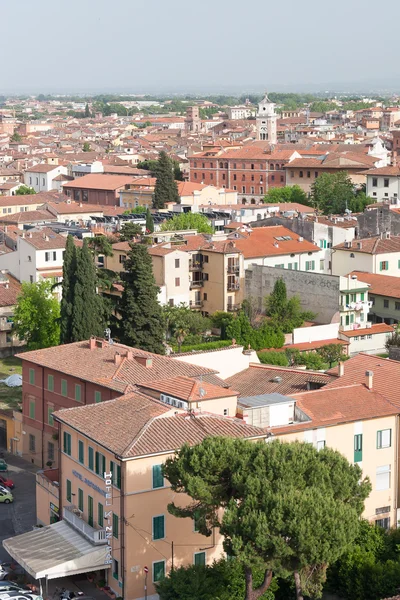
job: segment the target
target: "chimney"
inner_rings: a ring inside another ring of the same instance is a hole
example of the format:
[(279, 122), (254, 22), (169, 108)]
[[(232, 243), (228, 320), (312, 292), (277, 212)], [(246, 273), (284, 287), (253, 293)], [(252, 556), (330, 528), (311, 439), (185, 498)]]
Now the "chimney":
[(135, 359), (140, 365), (145, 367), (146, 368), (152, 368), (152, 364), (153, 360), (151, 357), (143, 356), (135, 356)]
[(116, 352), (114, 356), (114, 363), (117, 367), (118, 366), (121, 364), (122, 358), (121, 354), (118, 352)]
[(127, 360), (133, 360), (133, 354), (132, 350), (129, 350), (127, 351), (125, 357), (126, 355)]
[(344, 363), (343, 361), (339, 361), (338, 366), (338, 373), (339, 377), (343, 377), (344, 375), (345, 370)]
[(374, 389), (373, 388), (373, 371), (366, 371), (365, 374), (366, 379), (365, 382), (366, 387), (370, 390)]
[(96, 347), (96, 339), (95, 337), (91, 337), (89, 341), (89, 348), (91, 351), (95, 349)]

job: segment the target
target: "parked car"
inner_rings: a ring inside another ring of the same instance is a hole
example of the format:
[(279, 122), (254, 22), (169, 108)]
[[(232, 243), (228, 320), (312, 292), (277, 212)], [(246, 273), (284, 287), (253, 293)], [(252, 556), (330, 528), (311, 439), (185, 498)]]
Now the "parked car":
[(8, 472), (8, 466), (6, 462), (3, 458), (0, 458), (0, 472)]
[[(24, 592), (26, 591), (30, 592), (30, 588), (27, 586), (20, 585), (12, 581), (9, 581), (5, 579), (4, 579), (0, 581), (0, 593), (10, 591), (20, 591)], [(8, 574), (8, 572), (6, 572), (6, 577)], [(0, 578), (1, 576), (1, 570), (0, 572)]]
[(7, 477), (3, 475), (0, 475), (0, 485), (3, 485), (10, 489), (13, 489), (15, 486), (14, 482), (10, 479)]
[(0, 600), (44, 600), (41, 596), (24, 590), (10, 591), (4, 591), (3, 593), (0, 589)]
[(1, 487), (0, 488), (0, 503), (4, 503), (7, 504), (13, 502), (13, 496), (10, 490), (7, 490), (7, 488)]

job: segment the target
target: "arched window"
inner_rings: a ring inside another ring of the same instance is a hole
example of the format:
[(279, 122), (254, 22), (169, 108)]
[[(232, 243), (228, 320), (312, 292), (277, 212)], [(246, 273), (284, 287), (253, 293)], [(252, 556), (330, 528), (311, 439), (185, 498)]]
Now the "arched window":
[(273, 164), (270, 165), (270, 170), (274, 170), (274, 168), (275, 168)]
[(221, 161), (219, 164), (220, 169), (221, 168), (223, 168), (223, 164)]
[(251, 204), (255, 204), (256, 202), (254, 198), (251, 199)]
[(228, 169), (228, 164), (226, 161), (225, 165), (225, 169)]
[(355, 258), (355, 254), (354, 253), (350, 253), (350, 258)]

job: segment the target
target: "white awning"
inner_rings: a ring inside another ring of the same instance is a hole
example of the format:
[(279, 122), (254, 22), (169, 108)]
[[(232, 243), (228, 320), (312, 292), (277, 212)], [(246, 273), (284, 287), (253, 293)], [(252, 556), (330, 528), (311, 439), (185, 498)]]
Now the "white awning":
[(81, 535), (64, 520), (56, 523), (4, 540), (3, 545), (6, 550), (30, 575), (36, 579), (46, 578), (51, 579), (108, 568), (111, 565), (104, 565), (107, 545), (96, 546), (92, 544)]

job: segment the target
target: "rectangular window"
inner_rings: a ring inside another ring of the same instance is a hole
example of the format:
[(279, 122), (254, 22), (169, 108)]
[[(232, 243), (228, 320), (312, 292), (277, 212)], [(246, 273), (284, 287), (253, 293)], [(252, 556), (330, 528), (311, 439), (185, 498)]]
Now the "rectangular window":
[(52, 406), (48, 406), (48, 423), (50, 426), (54, 426), (54, 421), (52, 415), (54, 411), (54, 407)]
[(81, 385), (79, 384), (75, 384), (75, 400), (80, 402), (81, 400)]
[(300, 178), (303, 178), (303, 171), (300, 171), (299, 174)]
[(63, 450), (67, 455), (71, 456), (71, 435), (68, 433), (64, 431), (63, 436)]
[(78, 489), (78, 508), (82, 513), (84, 509), (84, 503), (83, 490), (79, 488)]
[(396, 311), (400, 310), (400, 302), (395, 302), (395, 310), (398, 310)]
[(389, 308), (389, 301), (388, 299), (384, 299), (383, 302), (384, 309), (385, 308)]
[(391, 429), (385, 429), (387, 430), (383, 430), (377, 431), (377, 448), (379, 449), (391, 447)]
[(162, 561), (158, 561), (153, 563), (153, 583), (156, 583), (160, 581), (165, 578), (165, 562), (164, 560)]
[(104, 524), (104, 508), (103, 506), (99, 501), (98, 506), (98, 517), (97, 521), (100, 528), (103, 528)]
[(50, 252), (45, 252), (45, 260), (47, 263), (50, 259)]
[(362, 292), (360, 295), (361, 302), (362, 301), (364, 301), (365, 297), (365, 293)]
[(67, 479), (66, 482), (66, 498), (68, 502), (71, 502), (72, 500), (72, 485), (71, 481)]
[(55, 456), (54, 449), (54, 443), (50, 442), (48, 442), (47, 447), (47, 455), (48, 461), (54, 461), (54, 454)]
[(121, 469), (120, 465), (116, 464), (112, 461), (110, 461), (110, 470), (112, 474), (112, 481), (113, 485), (117, 487), (119, 490), (121, 487)]
[(361, 462), (362, 460), (362, 434), (358, 434), (354, 435), (354, 462)]
[(315, 268), (315, 261), (306, 261), (305, 266), (305, 270), (307, 271), (316, 269)]
[(113, 573), (113, 578), (117, 580), (118, 580), (119, 576), (119, 564), (117, 560), (115, 559), (113, 559), (113, 565), (112, 569)]
[(165, 539), (165, 519), (164, 515), (158, 515), (160, 516), (153, 517), (153, 530), (152, 528), (153, 534), (153, 540)]
[(386, 517), (388, 518), (378, 519), (375, 521), (375, 525), (387, 530), (390, 529), (390, 517)]
[(48, 391), (54, 391), (54, 376), (52, 375), (48, 375), (48, 379), (47, 384)]
[(391, 465), (384, 465), (386, 466), (377, 467), (376, 474), (376, 490), (379, 491), (390, 489), (390, 485)]
[(95, 403), (97, 403), (101, 402), (101, 392), (99, 391), (95, 391), (94, 397)]
[(29, 382), (31, 385), (35, 385), (35, 370), (32, 368), (30, 368), (29, 371)]
[(388, 178), (384, 178), (384, 187), (388, 188), (389, 186), (389, 180)]
[(35, 400), (30, 400), (29, 403), (29, 418), (34, 419), (35, 419)]
[(92, 472), (94, 469), (94, 452), (93, 448), (89, 446), (88, 449), (88, 467)]
[(206, 562), (206, 554), (203, 550), (203, 552), (198, 552), (194, 554), (194, 565), (197, 566), (205, 566)]
[(378, 183), (376, 182), (378, 182), (377, 178), (373, 178), (372, 181), (372, 185), (373, 187), (377, 187)]
[(119, 536), (119, 519), (117, 514), (115, 513), (113, 513), (113, 538), (114, 536), (117, 540)]
[(88, 523), (92, 528), (94, 523), (93, 506), (93, 497), (89, 496), (88, 497)]
[(164, 487), (164, 478), (162, 472), (162, 466), (160, 465), (153, 465), (152, 470), (152, 485), (153, 489), (161, 488)]
[(325, 448), (326, 444), (325, 440), (320, 440), (322, 441), (317, 441), (317, 443), (316, 447), (318, 451), (319, 451)]
[(321, 271), (324, 270), (324, 259), (320, 259), (320, 269)]
[(61, 395), (66, 397), (68, 392), (67, 389), (67, 380), (63, 379), (61, 379)]
[(29, 451), (33, 453), (35, 453), (36, 449), (36, 439), (34, 435), (33, 434), (29, 434)]
[(381, 261), (380, 264), (380, 271), (387, 271), (388, 269), (388, 261)]
[(82, 440), (79, 440), (78, 443), (78, 457), (79, 463), (84, 464), (84, 444)]
[(176, 287), (180, 287), (180, 278), (175, 278), (175, 285)]
[(175, 268), (180, 268), (180, 259), (175, 259)]
[(105, 456), (100, 453), (96, 451), (95, 456), (95, 470), (96, 474), (101, 476), (102, 477), (103, 477), (106, 470), (106, 461)]

